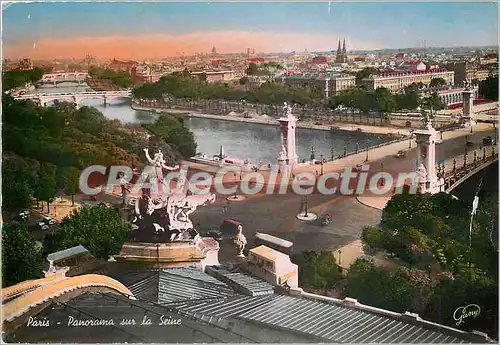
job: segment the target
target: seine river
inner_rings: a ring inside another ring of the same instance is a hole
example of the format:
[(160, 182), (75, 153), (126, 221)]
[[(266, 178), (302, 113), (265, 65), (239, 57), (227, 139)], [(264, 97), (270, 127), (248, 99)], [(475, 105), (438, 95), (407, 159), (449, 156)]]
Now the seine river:
[[(279, 127), (270, 125), (229, 121), (201, 118), (186, 118), (185, 123), (194, 134), (198, 145), (198, 151), (211, 155), (217, 154), (222, 144), (227, 154), (234, 157), (250, 159), (256, 163), (274, 163), (280, 148), (280, 134)], [(389, 136), (374, 134), (369, 134), (360, 132), (332, 131), (298, 128), (296, 134), (297, 151), (300, 160), (309, 159), (312, 146), (315, 150), (317, 160), (322, 153), (324, 158), (330, 159), (332, 148), (336, 156), (341, 154), (346, 146), (348, 152), (354, 151), (358, 142), (360, 149), (390, 140)], [(118, 119), (126, 123), (145, 123), (153, 121), (158, 115), (149, 112), (132, 110), (130, 106), (130, 101), (126, 102), (114, 101), (105, 107), (101, 100), (85, 100), (81, 104), (95, 107), (110, 119)], [(50, 87), (40, 88), (31, 93), (66, 92), (85, 91), (87, 87), (63, 86), (59, 84), (58, 88)]]

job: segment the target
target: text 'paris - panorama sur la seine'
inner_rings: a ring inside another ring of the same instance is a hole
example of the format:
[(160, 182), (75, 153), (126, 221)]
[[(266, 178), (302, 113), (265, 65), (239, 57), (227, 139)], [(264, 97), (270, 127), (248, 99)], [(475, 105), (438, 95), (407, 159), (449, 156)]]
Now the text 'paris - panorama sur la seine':
[(70, 327), (95, 327), (118, 326), (151, 326), (155, 325), (162, 326), (179, 326), (182, 324), (182, 320), (178, 318), (173, 318), (162, 315), (154, 320), (145, 315), (142, 319), (127, 318), (113, 319), (78, 319), (70, 315), (65, 322), (57, 320), (58, 321), (42, 318), (30, 317), (27, 322), (27, 327), (49, 327), (54, 324), (59, 325), (64, 325)]

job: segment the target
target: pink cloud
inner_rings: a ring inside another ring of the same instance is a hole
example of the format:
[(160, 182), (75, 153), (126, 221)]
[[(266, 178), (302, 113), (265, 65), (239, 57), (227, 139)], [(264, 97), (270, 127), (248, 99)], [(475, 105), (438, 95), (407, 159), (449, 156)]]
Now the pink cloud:
[[(210, 52), (214, 44), (220, 53), (246, 52), (247, 47), (259, 52), (302, 51), (306, 48), (310, 51), (318, 50), (322, 51), (336, 49), (339, 37), (345, 37), (341, 35), (323, 35), (234, 31), (223, 31), (219, 32), (208, 32), (179, 35), (150, 35), (130, 37), (111, 36), (101, 37), (77, 37), (66, 40), (43, 40), (32, 43), (21, 43), (13, 45), (7, 45), (3, 47), (4, 56), (11, 58), (28, 57), (40, 59), (65, 58), (80, 58), (88, 54), (104, 59), (114, 58), (141, 59), (159, 58), (178, 55), (182, 53), (191, 54), (198, 52)], [(348, 50), (357, 49), (375, 49), (376, 45), (365, 42), (351, 42), (347, 37), (347, 46)]]

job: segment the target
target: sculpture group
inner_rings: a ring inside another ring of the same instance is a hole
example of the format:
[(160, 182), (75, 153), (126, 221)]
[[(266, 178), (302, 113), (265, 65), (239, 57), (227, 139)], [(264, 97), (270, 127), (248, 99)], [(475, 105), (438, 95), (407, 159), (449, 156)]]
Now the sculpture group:
[[(134, 202), (134, 218), (132, 223), (134, 230), (132, 237), (139, 241), (144, 242), (149, 240), (150, 235), (154, 235), (157, 240), (168, 242), (193, 239), (197, 233), (189, 217), (198, 207), (215, 201), (215, 194), (211, 193), (187, 195), (190, 193), (190, 186), (185, 177), (181, 173), (173, 192), (166, 182), (163, 175), (163, 170), (172, 171), (179, 169), (179, 166), (171, 167), (167, 166), (163, 157), (163, 153), (159, 150), (152, 159), (149, 154), (148, 149), (144, 149), (147, 159), (154, 166), (158, 189), (155, 191), (145, 188), (142, 189), (141, 196)], [(127, 188), (122, 185), (122, 192), (126, 192)]]

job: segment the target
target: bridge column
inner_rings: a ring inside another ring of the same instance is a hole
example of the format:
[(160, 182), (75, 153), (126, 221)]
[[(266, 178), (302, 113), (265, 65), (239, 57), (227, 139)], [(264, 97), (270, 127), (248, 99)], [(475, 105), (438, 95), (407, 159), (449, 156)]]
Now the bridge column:
[(473, 108), (473, 101), (474, 97), (473, 95), (474, 91), (469, 87), (466, 87), (463, 92), (462, 90), (463, 106), (463, 116), (469, 119), (469, 126), (472, 126), (476, 124)]
[(440, 189), (439, 182), (436, 172), (436, 167), (435, 144), (437, 137), (437, 133), (435, 129), (429, 126), (425, 129), (423, 129), (414, 131), (417, 144), (417, 162), (418, 170), (424, 172), (424, 181), (419, 181), (421, 184), (421, 189), (422, 193), (430, 193), (432, 194), (439, 193)]

